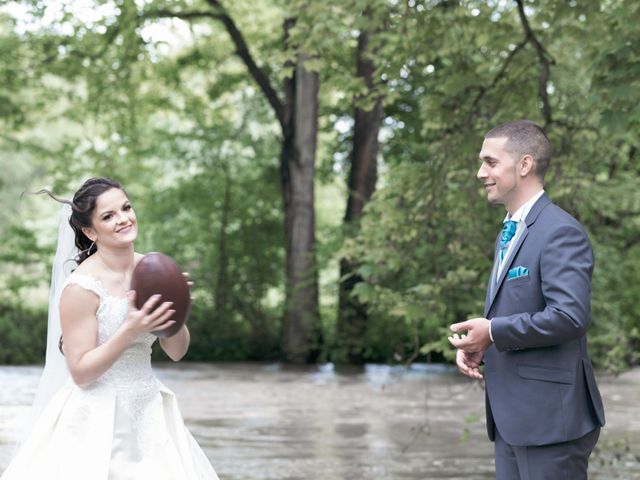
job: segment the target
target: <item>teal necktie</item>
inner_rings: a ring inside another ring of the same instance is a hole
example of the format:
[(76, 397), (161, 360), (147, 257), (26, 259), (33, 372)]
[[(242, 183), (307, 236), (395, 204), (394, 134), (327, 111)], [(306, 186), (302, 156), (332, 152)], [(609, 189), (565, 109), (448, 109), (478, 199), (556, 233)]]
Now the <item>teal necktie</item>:
[(518, 221), (509, 220), (504, 222), (503, 227), (500, 238), (500, 260), (503, 260), (507, 250), (509, 243), (516, 233)]

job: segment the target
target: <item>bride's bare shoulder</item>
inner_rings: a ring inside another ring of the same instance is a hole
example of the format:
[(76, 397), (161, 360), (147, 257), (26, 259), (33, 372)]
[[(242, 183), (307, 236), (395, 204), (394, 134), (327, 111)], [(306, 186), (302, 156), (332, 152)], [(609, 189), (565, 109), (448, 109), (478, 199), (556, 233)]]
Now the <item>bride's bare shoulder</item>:
[(104, 267), (98, 259), (93, 256), (90, 256), (81, 263), (73, 272), (77, 274), (91, 276), (100, 279), (103, 273)]
[(63, 287), (60, 300), (62, 307), (69, 304), (88, 302), (87, 306), (96, 306), (101, 291), (100, 287), (101, 281), (92, 268), (87, 268), (91, 266), (84, 265), (89, 260), (85, 260), (70, 276)]

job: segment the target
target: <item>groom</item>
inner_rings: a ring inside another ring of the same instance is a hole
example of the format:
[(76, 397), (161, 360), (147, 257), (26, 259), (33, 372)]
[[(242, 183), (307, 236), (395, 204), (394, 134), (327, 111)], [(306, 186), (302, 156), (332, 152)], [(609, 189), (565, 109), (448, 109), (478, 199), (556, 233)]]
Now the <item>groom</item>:
[(489, 203), (505, 205), (507, 212), (502, 231), (496, 240), (494, 265), (488, 285), (483, 318), (476, 318), (450, 326), (454, 334), (448, 339), (457, 349), (456, 363), (462, 373), (473, 378), (483, 378), (478, 366), (484, 361), (488, 437), (495, 442), (496, 479), (500, 480), (587, 479), (588, 459), (598, 439), (600, 427), (604, 425), (604, 410), (587, 351), (586, 331), (590, 320), (590, 299), (593, 256), (588, 238), (578, 221), (550, 201), (544, 190), (544, 176), (551, 158), (551, 145), (544, 131), (532, 121), (518, 120), (496, 127), (486, 134), (480, 154), (481, 165), (476, 177), (483, 183)]

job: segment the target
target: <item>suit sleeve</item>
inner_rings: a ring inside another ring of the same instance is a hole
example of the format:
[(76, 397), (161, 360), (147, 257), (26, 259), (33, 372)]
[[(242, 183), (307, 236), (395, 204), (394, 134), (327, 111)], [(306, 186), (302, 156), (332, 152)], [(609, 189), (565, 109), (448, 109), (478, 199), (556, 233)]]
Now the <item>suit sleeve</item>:
[(540, 263), (541, 290), (546, 305), (542, 311), (521, 313), (493, 318), (491, 328), (495, 346), (500, 351), (524, 349), (557, 345), (580, 338), (585, 335), (590, 319), (591, 276), (593, 269), (593, 254), (587, 235), (578, 225), (562, 225), (551, 233), (541, 253)]

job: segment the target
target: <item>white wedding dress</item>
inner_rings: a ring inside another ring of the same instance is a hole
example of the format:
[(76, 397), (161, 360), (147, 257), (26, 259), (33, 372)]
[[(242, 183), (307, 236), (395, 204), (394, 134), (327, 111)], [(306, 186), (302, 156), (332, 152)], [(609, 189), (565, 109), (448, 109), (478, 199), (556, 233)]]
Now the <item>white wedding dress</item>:
[[(184, 425), (174, 394), (153, 375), (150, 358), (151, 346), (157, 337), (147, 334), (139, 337), (99, 379), (87, 387), (77, 387), (70, 378), (64, 387), (58, 391), (43, 411), (0, 480), (219, 480), (208, 459)], [(128, 306), (127, 299), (109, 295), (98, 280), (90, 276), (73, 273), (67, 279), (65, 285), (73, 283), (93, 292), (101, 299), (97, 313), (99, 344), (104, 343), (120, 326), (126, 318)]]

